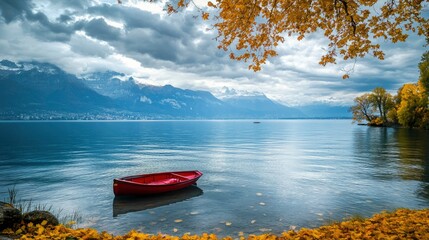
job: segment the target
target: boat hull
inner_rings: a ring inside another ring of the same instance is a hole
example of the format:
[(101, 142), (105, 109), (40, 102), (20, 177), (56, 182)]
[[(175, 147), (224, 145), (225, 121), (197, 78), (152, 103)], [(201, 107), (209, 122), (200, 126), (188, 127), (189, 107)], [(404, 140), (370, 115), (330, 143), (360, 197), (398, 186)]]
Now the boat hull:
[(196, 184), (197, 180), (202, 176), (202, 173), (198, 171), (182, 171), (178, 172), (167, 172), (147, 174), (126, 177), (113, 180), (113, 189), (115, 196), (132, 195), (153, 195), (179, 190), (187, 187)]

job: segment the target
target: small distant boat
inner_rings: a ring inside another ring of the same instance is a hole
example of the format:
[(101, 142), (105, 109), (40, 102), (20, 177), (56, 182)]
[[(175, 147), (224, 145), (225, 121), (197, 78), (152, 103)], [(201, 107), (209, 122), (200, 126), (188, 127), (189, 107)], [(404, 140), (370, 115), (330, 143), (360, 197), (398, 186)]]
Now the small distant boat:
[(115, 196), (128, 195), (153, 195), (177, 190), (196, 184), (197, 180), (204, 174), (196, 170), (191, 171), (165, 172), (139, 175), (131, 176), (115, 179), (113, 181), (113, 189)]
[(262, 123), (259, 121), (255, 121), (252, 123), (257, 124)]

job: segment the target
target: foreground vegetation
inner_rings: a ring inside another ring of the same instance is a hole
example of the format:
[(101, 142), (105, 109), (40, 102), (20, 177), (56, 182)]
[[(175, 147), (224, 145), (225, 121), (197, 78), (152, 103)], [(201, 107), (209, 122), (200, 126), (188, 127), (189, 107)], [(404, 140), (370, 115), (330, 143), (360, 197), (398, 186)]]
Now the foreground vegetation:
[[(312, 229), (303, 228), (298, 231), (291, 230), (280, 235), (266, 234), (259, 235), (239, 236), (240, 240), (249, 239), (249, 240), (306, 239), (429, 239), (429, 209), (419, 210), (400, 209), (390, 213), (386, 212), (377, 214), (370, 218), (366, 219), (357, 218)], [(212, 240), (221, 239), (214, 234), (191, 235), (175, 236), (165, 235), (161, 234), (155, 235), (143, 233), (132, 230), (126, 234), (121, 236), (115, 236), (105, 232), (99, 232), (93, 229), (88, 228), (84, 229), (74, 229), (63, 225), (53, 226), (47, 226), (47, 222), (43, 221), (40, 225), (31, 223), (22, 226), (18, 229), (14, 231), (10, 229), (3, 230), (3, 234), (15, 235), (23, 239), (113, 239), (117, 240), (128, 239), (169, 240)], [(222, 239), (233, 239), (229, 236)]]

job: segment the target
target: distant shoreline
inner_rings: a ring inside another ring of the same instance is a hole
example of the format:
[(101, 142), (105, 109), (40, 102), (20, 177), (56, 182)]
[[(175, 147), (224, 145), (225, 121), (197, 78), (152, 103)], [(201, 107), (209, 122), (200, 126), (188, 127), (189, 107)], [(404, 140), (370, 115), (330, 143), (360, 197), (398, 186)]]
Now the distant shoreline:
[[(262, 119), (216, 119), (172, 119), (0, 119), (0, 123), (5, 122), (152, 122), (173, 121), (247, 121), (252, 122), (256, 121), (261, 122), (267, 121), (302, 120), (352, 120), (352, 118), (348, 118), (344, 117), (345, 118), (296, 118)], [(368, 125), (366, 124), (356, 124), (359, 125)]]

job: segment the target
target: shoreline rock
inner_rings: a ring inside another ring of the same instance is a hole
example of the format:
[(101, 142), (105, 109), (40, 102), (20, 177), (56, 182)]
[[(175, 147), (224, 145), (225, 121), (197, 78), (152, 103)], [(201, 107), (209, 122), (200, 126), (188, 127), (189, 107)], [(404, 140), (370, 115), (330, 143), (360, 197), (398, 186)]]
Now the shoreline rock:
[(22, 220), (22, 214), (20, 210), (16, 208), (12, 205), (8, 203), (2, 202), (0, 202), (0, 232), (4, 229), (8, 228), (12, 228), (16, 225), (20, 224)]
[(23, 216), (23, 220), (25, 224), (27, 224), (31, 222), (34, 224), (39, 224), (43, 222), (45, 220), (47, 221), (47, 225), (51, 225), (54, 226), (59, 225), (59, 220), (51, 213), (47, 211), (35, 210), (24, 214)]

